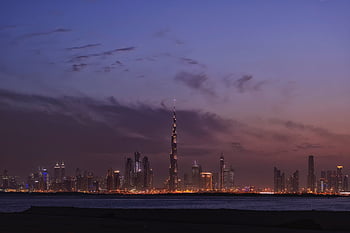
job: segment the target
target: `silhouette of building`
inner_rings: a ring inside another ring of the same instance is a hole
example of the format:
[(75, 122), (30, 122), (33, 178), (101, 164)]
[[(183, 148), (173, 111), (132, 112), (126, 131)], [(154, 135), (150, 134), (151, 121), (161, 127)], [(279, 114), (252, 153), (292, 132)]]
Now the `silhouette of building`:
[(174, 106), (173, 113), (173, 122), (172, 126), (171, 143), (170, 162), (169, 172), (169, 176), (168, 187), (169, 191), (176, 191), (178, 188), (178, 176), (177, 151), (177, 133), (176, 128), (177, 130), (176, 119), (176, 115), (175, 108)]
[(299, 171), (297, 170), (288, 178), (287, 185), (287, 192), (290, 193), (298, 193), (299, 191)]
[(348, 175), (344, 175), (343, 184), (343, 191), (347, 191), (345, 192), (349, 191), (348, 184)]
[(119, 170), (115, 170), (113, 173), (113, 190), (119, 190), (121, 185), (121, 181), (120, 172)]
[(153, 179), (152, 177), (153, 173), (151, 168), (150, 166), (150, 162), (147, 156), (145, 156), (142, 161), (143, 180), (143, 188), (146, 190), (148, 190), (152, 188), (152, 183)]
[(133, 184), (132, 182), (133, 176), (133, 162), (131, 158), (127, 158), (125, 166), (124, 182), (123, 187), (124, 189), (128, 189), (132, 188)]
[(223, 189), (227, 190), (231, 190), (234, 189), (234, 170), (232, 166), (232, 164), (230, 167), (226, 167), (226, 165), (223, 172)]
[(108, 192), (109, 190), (109, 192), (113, 190), (114, 190), (114, 184), (113, 186), (114, 181), (113, 176), (113, 174), (114, 176), (113, 171), (112, 168), (108, 169), (106, 177), (106, 188)]
[(308, 158), (308, 168), (307, 185), (307, 191), (312, 193), (316, 192), (316, 180), (314, 164), (314, 156), (312, 155), (311, 154)]
[(285, 192), (285, 175), (280, 170), (275, 167), (274, 168), (274, 192), (276, 193), (280, 193)]
[(344, 191), (343, 186), (343, 176), (342, 172), (343, 166), (339, 165), (337, 166), (336, 175), (336, 190), (334, 191), (339, 192)]
[(194, 161), (194, 162), (192, 166), (191, 172), (192, 176), (192, 190), (199, 190), (200, 188), (200, 183), (202, 170), (201, 165), (196, 162), (198, 161)]
[(225, 163), (223, 154), (222, 152), (220, 159), (220, 169), (219, 176), (220, 182), (219, 180), (220, 190), (222, 190), (224, 189), (224, 175)]

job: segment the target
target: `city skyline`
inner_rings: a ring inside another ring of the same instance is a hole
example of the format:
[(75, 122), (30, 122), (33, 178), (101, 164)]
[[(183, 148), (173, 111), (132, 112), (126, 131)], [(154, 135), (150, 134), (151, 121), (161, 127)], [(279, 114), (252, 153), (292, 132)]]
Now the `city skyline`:
[(315, 155), (315, 172), (332, 170), (339, 165), (344, 166), (342, 172), (347, 175), (350, 162), (349, 88), (350, 84), (350, 31), (349, 0), (276, 1), (240, 0), (215, 2), (194, 0), (172, 2), (156, 1), (91, 1), (87, 0), (50, 2), (39, 0), (34, 3), (4, 0), (0, 12), (0, 162), (0, 170), (7, 169), (12, 173), (25, 176), (38, 166), (49, 167), (57, 161), (67, 161), (66, 171), (72, 174), (77, 166), (103, 175), (108, 168), (124, 165), (126, 157), (132, 157), (137, 150), (149, 158), (156, 176), (155, 183), (160, 184), (169, 176), (169, 136), (173, 99), (177, 98), (177, 163), (179, 176), (192, 169), (193, 161), (198, 161), (204, 171), (218, 171), (218, 161), (222, 152), (227, 164), (232, 165), (239, 185), (270, 186), (273, 166), (289, 175), (299, 170), (300, 186), (306, 187), (308, 168), (305, 158), (309, 155)]

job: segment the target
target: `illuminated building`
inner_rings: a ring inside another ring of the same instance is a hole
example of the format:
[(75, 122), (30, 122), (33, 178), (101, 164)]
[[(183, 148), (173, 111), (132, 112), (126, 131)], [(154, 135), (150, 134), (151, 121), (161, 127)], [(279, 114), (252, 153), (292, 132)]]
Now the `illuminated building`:
[(223, 154), (222, 152), (220, 159), (220, 170), (219, 177), (220, 181), (219, 182), (220, 186), (220, 190), (223, 190), (224, 188), (224, 174), (225, 164)]
[(176, 126), (177, 128), (176, 121), (176, 115), (175, 108), (174, 106), (173, 113), (173, 122), (172, 126), (171, 145), (170, 161), (169, 174), (169, 184), (168, 182), (169, 191), (176, 191), (178, 188), (178, 174), (177, 155), (177, 135)]
[(342, 172), (343, 166), (339, 165), (337, 166), (336, 175), (336, 190), (334, 191), (339, 192), (343, 191), (343, 176)]
[(138, 190), (142, 189), (143, 184), (142, 175), (142, 164), (140, 158), (141, 158), (141, 154), (139, 152), (135, 152), (134, 155), (134, 160), (133, 177), (133, 182), (132, 182), (134, 187)]
[(319, 192), (321, 193), (325, 193), (327, 191), (328, 187), (328, 183), (326, 173), (326, 171), (321, 171), (321, 174), (319, 182)]
[(61, 182), (60, 177), (61, 177), (60, 172), (61, 167), (60, 166), (58, 162), (57, 161), (54, 167), (54, 171), (53, 182), (58, 183), (60, 183)]
[(308, 192), (314, 193), (316, 190), (316, 179), (314, 165), (314, 156), (312, 155), (311, 154), (308, 158), (308, 169), (307, 184), (307, 188)]
[(200, 175), (200, 189), (206, 191), (211, 191), (213, 189), (212, 184), (213, 183), (212, 178), (212, 173), (208, 172), (201, 172)]
[(120, 181), (121, 177), (120, 176), (120, 172), (119, 170), (115, 170), (113, 173), (113, 189), (115, 190), (119, 190), (120, 188)]
[(7, 189), (9, 188), (9, 180), (8, 171), (6, 170), (3, 171), (2, 182), (2, 189), (6, 190)]

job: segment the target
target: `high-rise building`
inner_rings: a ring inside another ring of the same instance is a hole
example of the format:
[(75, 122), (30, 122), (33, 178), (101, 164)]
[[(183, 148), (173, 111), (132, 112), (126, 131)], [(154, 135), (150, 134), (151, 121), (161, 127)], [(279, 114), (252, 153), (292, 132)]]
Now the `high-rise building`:
[(328, 189), (328, 182), (326, 174), (326, 171), (321, 171), (321, 174), (319, 182), (319, 192), (321, 193), (325, 193)]
[(336, 192), (340, 192), (343, 191), (343, 176), (342, 172), (343, 166), (339, 165), (337, 166), (336, 179)]
[(219, 176), (220, 182), (219, 180), (220, 190), (222, 190), (224, 189), (224, 175), (225, 163), (223, 154), (222, 152), (220, 159), (220, 171)]
[(343, 186), (343, 191), (349, 192), (347, 191), (349, 191), (348, 184), (348, 175), (344, 175)]
[(113, 177), (113, 171), (111, 167), (110, 169), (108, 169), (106, 177), (106, 185), (107, 191), (112, 191), (114, 189), (113, 180), (114, 182)]
[(171, 143), (170, 161), (169, 174), (169, 181), (168, 183), (169, 191), (176, 191), (178, 188), (178, 173), (177, 154), (177, 134), (176, 127), (177, 129), (176, 120), (176, 115), (175, 108), (174, 106), (173, 113), (173, 122), (172, 126)]
[(123, 185), (124, 189), (130, 189), (133, 185), (132, 181), (133, 177), (133, 162), (131, 158), (127, 158), (125, 166), (124, 183)]
[(226, 165), (223, 172), (223, 189), (228, 190), (232, 190), (234, 187), (234, 170), (232, 166), (232, 164), (230, 167), (226, 167)]
[(121, 178), (120, 176), (120, 172), (119, 170), (115, 170), (113, 173), (113, 189), (115, 190), (119, 190), (120, 188), (120, 182), (121, 184), (120, 180)]
[(200, 188), (201, 190), (210, 191), (213, 189), (212, 186), (213, 183), (212, 178), (212, 173), (208, 172), (201, 172), (200, 175)]
[(194, 162), (192, 166), (192, 189), (197, 190), (200, 188), (200, 183), (202, 170), (201, 165), (196, 162), (198, 161), (194, 161)]
[(290, 193), (298, 193), (299, 191), (299, 171), (297, 170), (288, 178), (287, 187), (287, 191)]
[(54, 171), (53, 182), (58, 183), (62, 182), (60, 180), (61, 175), (60, 174), (60, 168), (61, 168), (59, 163), (57, 161), (54, 167)]
[(280, 170), (275, 167), (274, 168), (274, 192), (277, 193), (285, 192), (285, 175)]
[(60, 178), (61, 182), (63, 182), (66, 176), (65, 175), (65, 166), (64, 162), (61, 162), (60, 169)]
[(8, 171), (6, 170), (3, 171), (2, 182), (2, 189), (8, 189), (9, 187), (9, 180)]
[(151, 175), (151, 171), (150, 164), (149, 160), (147, 156), (145, 156), (142, 161), (143, 173), (143, 188), (147, 190), (148, 189), (152, 188), (151, 182), (152, 180)]
[(312, 155), (311, 154), (308, 158), (308, 168), (307, 185), (307, 191), (312, 193), (316, 192), (316, 180), (314, 164), (314, 156)]
[(140, 152), (135, 152), (134, 155), (134, 161), (133, 178), (133, 186), (138, 190), (142, 189), (143, 186), (142, 171), (141, 155)]

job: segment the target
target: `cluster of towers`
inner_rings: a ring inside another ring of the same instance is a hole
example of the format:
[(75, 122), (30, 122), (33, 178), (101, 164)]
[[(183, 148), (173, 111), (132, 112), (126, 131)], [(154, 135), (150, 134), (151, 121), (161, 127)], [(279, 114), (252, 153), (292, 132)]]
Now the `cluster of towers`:
[(219, 172), (206, 172), (202, 171), (202, 166), (196, 161), (193, 163), (190, 176), (185, 173), (184, 178), (184, 189), (192, 191), (234, 191), (234, 171), (232, 166), (226, 166), (223, 155), (223, 153), (220, 158), (219, 168)]
[(297, 193), (301, 192), (312, 193), (325, 193), (334, 194), (346, 191), (349, 191), (348, 184), (348, 175), (343, 175), (342, 168), (343, 170), (343, 166), (339, 165), (336, 168), (336, 170), (321, 171), (320, 178), (318, 182), (316, 177), (314, 156), (310, 155), (308, 158), (307, 184), (306, 189), (301, 190), (299, 187), (299, 174), (298, 170), (293, 173), (288, 179), (285, 179), (285, 174), (275, 167), (274, 170), (274, 193)]
[(131, 157), (126, 159), (125, 170), (122, 188), (125, 190), (141, 190), (148, 191), (152, 189), (153, 187), (153, 171), (150, 165), (150, 162), (147, 156), (144, 156), (141, 161), (141, 155), (139, 152), (135, 152), (134, 155), (134, 161)]
[(277, 193), (286, 193), (284, 192), (291, 193), (298, 193), (299, 191), (299, 171), (297, 170), (293, 173), (286, 179), (284, 172), (283, 172), (275, 167), (274, 168), (274, 192)]

